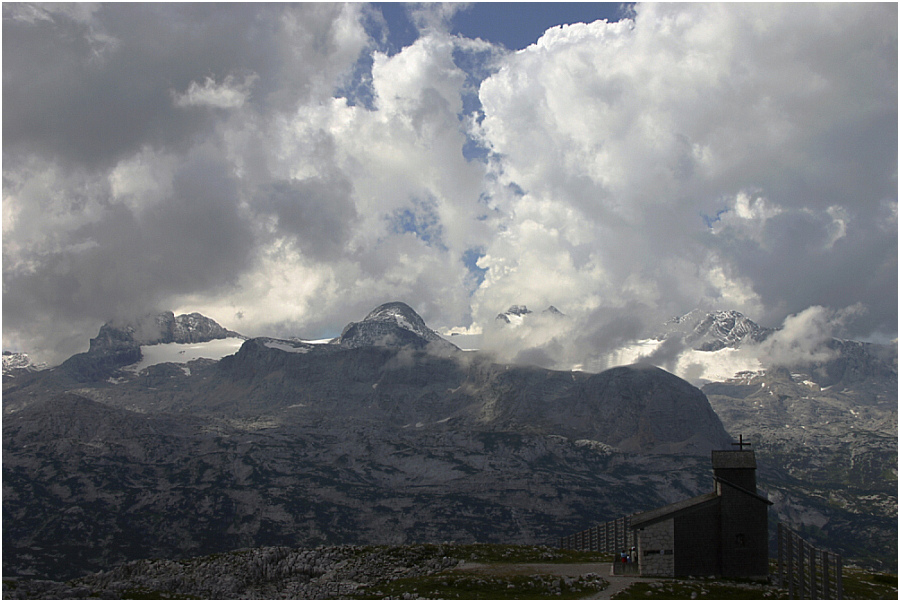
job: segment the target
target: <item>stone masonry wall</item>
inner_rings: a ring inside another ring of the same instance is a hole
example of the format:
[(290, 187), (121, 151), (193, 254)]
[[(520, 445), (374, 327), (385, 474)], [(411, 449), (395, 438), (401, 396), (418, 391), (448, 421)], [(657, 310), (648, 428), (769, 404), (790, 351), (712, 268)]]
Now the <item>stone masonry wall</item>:
[(669, 519), (646, 527), (638, 532), (638, 551), (640, 567), (640, 574), (644, 576), (674, 576), (674, 519)]

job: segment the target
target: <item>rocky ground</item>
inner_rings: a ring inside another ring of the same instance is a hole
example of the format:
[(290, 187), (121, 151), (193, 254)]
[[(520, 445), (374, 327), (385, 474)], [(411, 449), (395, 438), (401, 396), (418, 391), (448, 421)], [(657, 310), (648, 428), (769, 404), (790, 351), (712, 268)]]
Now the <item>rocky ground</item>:
[(137, 597), (223, 599), (331, 599), (392, 597), (410, 599), (441, 594), (439, 590), (463, 592), (488, 592), (500, 587), (508, 594), (511, 588), (520, 594), (573, 595), (579, 597), (599, 591), (608, 584), (597, 574), (554, 575), (552, 571), (511, 577), (467, 572), (464, 567), (478, 561), (512, 561), (526, 559), (550, 562), (598, 560), (592, 555), (539, 547), (491, 546), (434, 544), (390, 547), (352, 546), (321, 547), (313, 549), (258, 548), (178, 561), (164, 560), (145, 560), (129, 562), (112, 570), (93, 574), (64, 583), (33, 580), (4, 580), (3, 597), (7, 599), (120, 599)]
[[(18, 579), (3, 579), (3, 598), (8, 599), (292, 599), (709, 599), (788, 599), (788, 591), (771, 582), (767, 583), (710, 579), (668, 579), (610, 576), (609, 556), (528, 546), (434, 544), (406, 546), (341, 546), (310, 549), (278, 548), (257, 548), (182, 560), (145, 560), (129, 562), (113, 569), (65, 582)], [(844, 575), (844, 598), (849, 599), (897, 599), (897, 576), (845, 566)]]
[[(818, 366), (751, 373), (698, 390), (669, 373), (645, 366), (621, 367), (595, 375), (498, 364), (489, 357), (459, 352), (426, 353), (433, 342), (401, 325), (421, 322), (410, 308), (399, 319), (390, 303), (389, 320), (349, 329), (336, 345), (313, 345), (294, 340), (253, 339), (225, 359), (155, 364), (139, 372), (122, 368), (148, 339), (138, 331), (104, 328), (89, 351), (54, 369), (3, 376), (3, 565), (6, 576), (67, 580), (143, 558), (181, 559), (250, 548), (310, 549), (328, 545), (396, 545), (443, 541), (542, 545), (597, 524), (711, 491), (710, 449), (727, 448), (741, 434), (757, 453), (759, 488), (773, 500), (771, 554), (775, 552), (774, 526), (781, 521), (818, 546), (875, 569), (897, 570), (897, 461), (896, 350), (834, 340), (837, 359)], [(420, 342), (397, 348), (371, 345), (386, 334)], [(733, 316), (728, 316), (729, 331), (754, 332)], [(159, 323), (174, 333), (176, 320), (167, 313)]]

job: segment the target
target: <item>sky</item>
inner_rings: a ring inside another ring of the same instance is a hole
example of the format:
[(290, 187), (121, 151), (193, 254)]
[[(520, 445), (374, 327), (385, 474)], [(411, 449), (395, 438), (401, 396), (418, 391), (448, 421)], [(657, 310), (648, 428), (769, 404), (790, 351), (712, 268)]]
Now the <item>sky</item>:
[[(807, 349), (830, 336), (889, 342), (897, 333), (897, 4), (529, 4), (3, 4), (2, 346), (54, 364), (86, 348), (101, 324), (161, 310), (198, 311), (247, 336), (328, 338), (384, 301), (405, 301), (438, 331), (483, 332), (486, 346), (507, 357), (547, 365), (602, 367), (607, 354), (694, 308), (738, 310), (765, 327), (782, 327), (786, 349)], [(539, 319), (514, 333), (497, 331), (495, 316), (515, 303), (538, 311), (552, 304), (567, 316), (547, 325)]]

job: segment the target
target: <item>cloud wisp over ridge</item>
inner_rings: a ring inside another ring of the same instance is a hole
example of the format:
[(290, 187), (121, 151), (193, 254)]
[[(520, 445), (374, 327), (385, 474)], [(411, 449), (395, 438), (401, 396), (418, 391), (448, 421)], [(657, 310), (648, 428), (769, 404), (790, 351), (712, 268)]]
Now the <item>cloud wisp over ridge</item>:
[(851, 337), (897, 337), (897, 6), (872, 4), (732, 5), (638, 4), (625, 19), (555, 26), (522, 51), (453, 33), (454, 12), (421, 6), (406, 14), (404, 38), (390, 35), (398, 21), (375, 4), (273, 5), (33, 5), (4, 4), (3, 273), (3, 347), (23, 349), (51, 363), (83, 349), (101, 322), (158, 308), (201, 312), (246, 335), (326, 337), (388, 299), (408, 302), (435, 328), (491, 329), (495, 316), (512, 304), (561, 308), (572, 327), (556, 337), (545, 331), (503, 343), (526, 362), (561, 353), (576, 364), (634, 340), (665, 320), (698, 307), (735, 309), (768, 326), (780, 326), (788, 316), (853, 315), (842, 332)]

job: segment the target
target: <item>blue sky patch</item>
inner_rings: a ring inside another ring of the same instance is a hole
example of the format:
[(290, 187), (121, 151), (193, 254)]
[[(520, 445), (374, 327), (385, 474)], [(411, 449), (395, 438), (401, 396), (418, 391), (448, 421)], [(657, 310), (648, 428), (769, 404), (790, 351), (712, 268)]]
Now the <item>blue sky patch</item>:
[(477, 261), (484, 256), (484, 248), (472, 248), (468, 249), (463, 253), (462, 260), (467, 270), (474, 280), (476, 290), (483, 283), (487, 269), (478, 266)]
[(511, 50), (520, 50), (536, 42), (547, 29), (560, 25), (580, 22), (589, 23), (602, 19), (612, 22), (628, 17), (632, 12), (634, 3), (553, 2), (476, 2), (455, 14), (452, 20), (452, 32), (502, 45)]
[(443, 227), (436, 209), (436, 200), (424, 201), (416, 199), (413, 207), (397, 211), (390, 217), (392, 228), (395, 233), (412, 233), (430, 247), (446, 249), (442, 239), (443, 235)]
[(721, 221), (721, 216), (730, 210), (726, 208), (717, 211), (714, 217), (712, 217), (704, 213), (700, 214), (705, 223), (708, 228), (712, 228), (713, 224), (717, 222)]
[(381, 3), (373, 3), (372, 6), (380, 11), (387, 25), (386, 45), (382, 50), (390, 56), (397, 54), (404, 48), (413, 44), (419, 38), (419, 33), (414, 23), (410, 20), (407, 3), (385, 2)]

